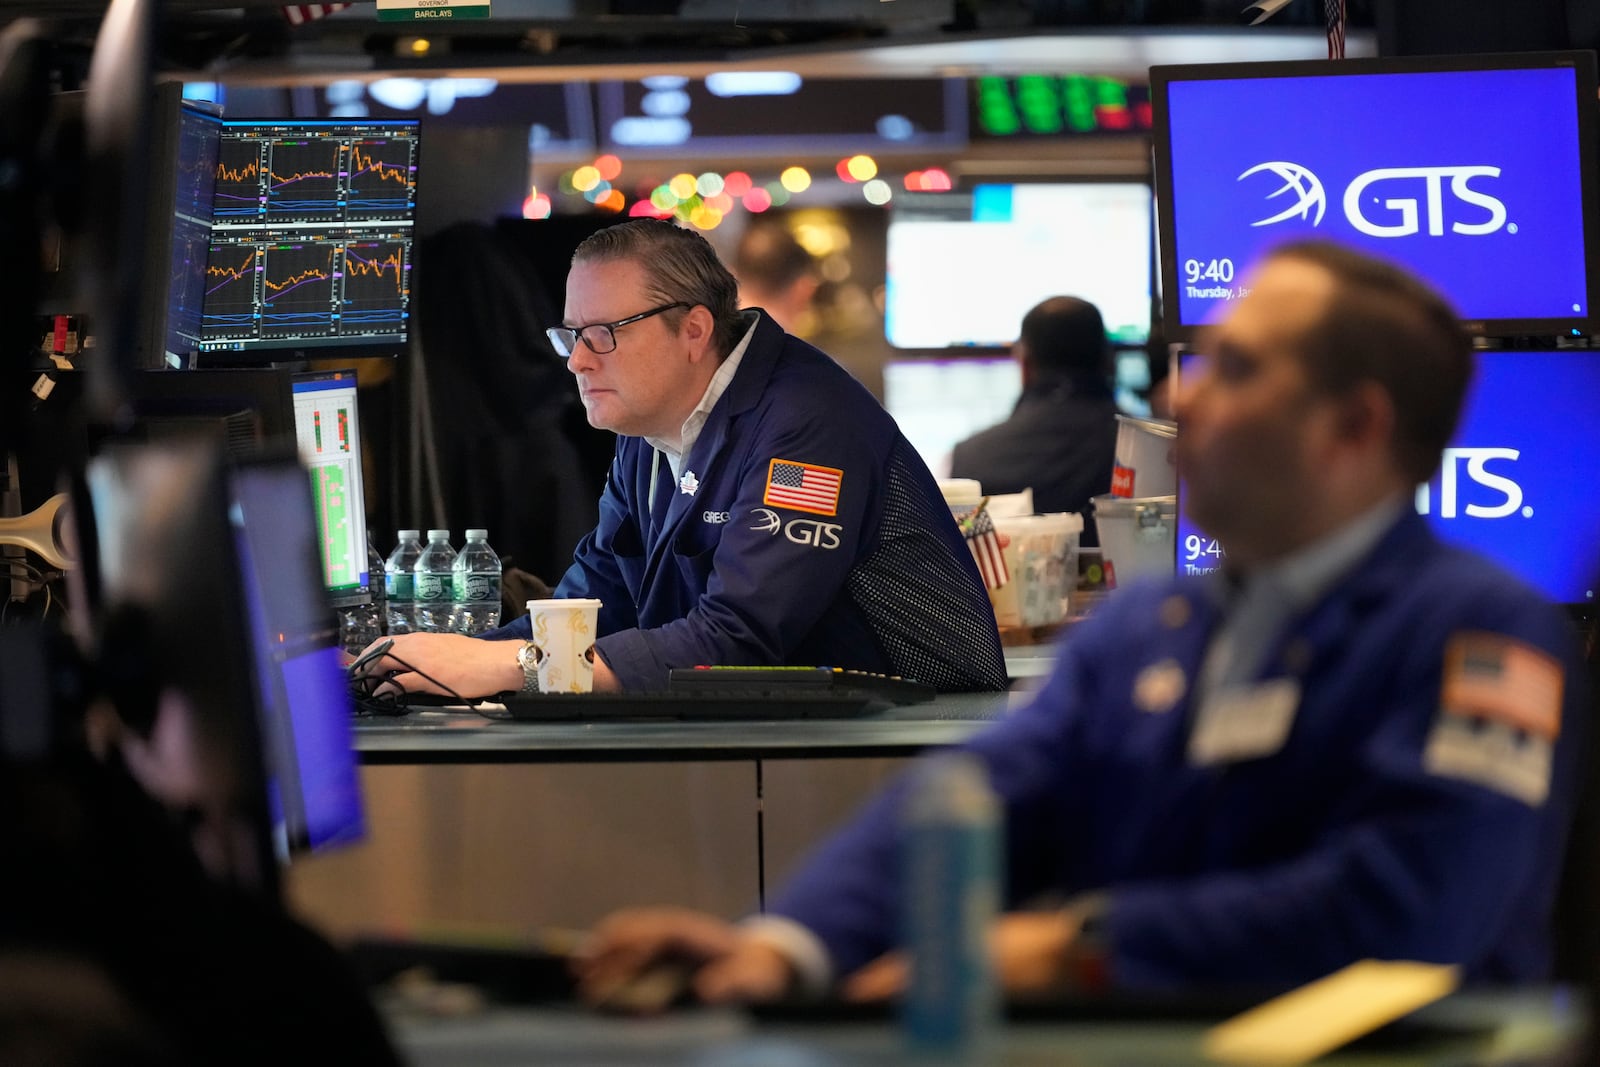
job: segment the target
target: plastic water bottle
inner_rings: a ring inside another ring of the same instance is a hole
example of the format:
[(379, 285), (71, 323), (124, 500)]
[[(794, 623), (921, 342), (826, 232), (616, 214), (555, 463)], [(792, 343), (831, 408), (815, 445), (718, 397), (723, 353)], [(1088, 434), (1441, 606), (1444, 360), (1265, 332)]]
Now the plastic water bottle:
[(970, 1057), (981, 1054), (993, 1037), (999, 1013), (998, 993), (988, 946), (988, 935), (1000, 908), (1000, 806), (988, 782), (986, 766), (975, 756), (964, 752), (934, 755), (916, 770), (903, 814), (902, 889), (903, 939), (912, 959), (909, 985), (901, 1006), (901, 1021), (908, 1043), (921, 1053)]
[(457, 553), (449, 543), (449, 530), (433, 529), (428, 531), (428, 542), (413, 566), (416, 624), (417, 630), (425, 632), (449, 632), (451, 628), (450, 618), (452, 605), (453, 568)]
[(367, 542), (368, 564), (367, 586), (370, 599), (368, 611), (374, 633), (374, 640), (385, 635), (388, 631), (387, 592), (387, 567), (384, 559), (372, 543), (369, 532)]
[(368, 556), (368, 569), (367, 586), (369, 597), (369, 603), (341, 609), (339, 613), (340, 646), (348, 655), (357, 655), (372, 643), (384, 635), (387, 622), (385, 586), (386, 582), (384, 561), (368, 540), (367, 548)]
[(388, 631), (390, 635), (416, 632), (414, 575), (413, 568), (422, 551), (419, 531), (415, 529), (402, 529), (397, 532), (397, 544), (385, 565), (386, 604), (388, 613)]
[(487, 542), (487, 530), (470, 528), (466, 533), (466, 543), (455, 559), (452, 572), (453, 628), (462, 634), (477, 635), (498, 626), (501, 606), (501, 561)]

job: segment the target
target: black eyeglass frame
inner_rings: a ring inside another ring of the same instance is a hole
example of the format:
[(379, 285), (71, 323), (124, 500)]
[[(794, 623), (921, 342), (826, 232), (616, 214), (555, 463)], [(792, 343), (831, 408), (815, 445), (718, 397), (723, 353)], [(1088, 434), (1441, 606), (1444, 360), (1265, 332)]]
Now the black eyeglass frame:
[[(615, 329), (678, 308), (691, 308), (696, 305), (688, 302), (674, 301), (613, 322), (605, 323), (590, 323), (574, 327), (560, 326), (547, 328), (545, 332), (557, 354), (564, 358), (570, 358), (576, 351), (577, 345), (580, 340), (596, 355), (605, 355), (614, 352), (617, 347)], [(609, 340), (609, 347), (599, 348), (586, 336), (586, 331), (599, 328)]]

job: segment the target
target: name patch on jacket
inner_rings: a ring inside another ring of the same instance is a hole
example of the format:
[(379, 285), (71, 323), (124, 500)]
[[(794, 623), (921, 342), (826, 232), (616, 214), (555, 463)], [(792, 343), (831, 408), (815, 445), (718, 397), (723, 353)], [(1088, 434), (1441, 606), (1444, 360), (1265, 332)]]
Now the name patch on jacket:
[(764, 504), (831, 516), (836, 514), (843, 474), (842, 470), (808, 463), (774, 458), (769, 464), (769, 473), (763, 499)]
[(1453, 635), (1445, 653), (1439, 717), (1428, 737), (1422, 764), (1430, 774), (1461, 779), (1501, 792), (1537, 808), (1548, 796), (1554, 744), (1559, 735), (1564, 676), (1560, 662), (1540, 649), (1499, 634), (1473, 632)]
[(1282, 750), (1287, 740), (1300, 703), (1301, 689), (1299, 682), (1292, 678), (1278, 678), (1256, 683), (1223, 688), (1209, 695), (1199, 709), (1189, 740), (1188, 755), (1190, 763), (1196, 766), (1212, 766), (1268, 757)]

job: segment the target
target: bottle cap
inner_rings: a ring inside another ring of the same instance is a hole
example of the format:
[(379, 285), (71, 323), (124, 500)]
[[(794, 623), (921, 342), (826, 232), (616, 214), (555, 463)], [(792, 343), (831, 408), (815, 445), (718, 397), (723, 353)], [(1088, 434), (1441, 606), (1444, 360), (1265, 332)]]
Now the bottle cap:
[(486, 541), (487, 537), (487, 529), (466, 529), (465, 536), (468, 541)]
[(397, 532), (397, 538), (399, 541), (416, 540), (420, 538), (420, 531), (415, 529), (402, 529)]
[(445, 529), (430, 529), (428, 532), (428, 540), (433, 541), (442, 540), (449, 541), (449, 530)]

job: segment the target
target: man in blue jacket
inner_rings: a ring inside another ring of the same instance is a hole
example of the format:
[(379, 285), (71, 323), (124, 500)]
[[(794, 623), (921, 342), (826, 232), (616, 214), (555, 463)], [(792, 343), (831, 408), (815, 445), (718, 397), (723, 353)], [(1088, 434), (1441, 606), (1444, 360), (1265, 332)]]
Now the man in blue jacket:
[[(1453, 430), (1471, 370), (1470, 341), (1446, 304), (1406, 273), (1335, 245), (1313, 242), (1283, 246), (1255, 272), (1249, 292), (1199, 346), (1206, 355), (1178, 392), (1179, 462), (1191, 517), (1227, 547), (1225, 573), (1126, 587), (1063, 641), (1054, 672), (1035, 700), (971, 741), (1004, 805), (1008, 907), (992, 940), (1002, 983), (1015, 994), (1104, 985), (1139, 990), (1297, 985), (1369, 956), (1458, 964), (1469, 981), (1528, 982), (1548, 976), (1550, 911), (1574, 797), (1583, 700), (1571, 623), (1529, 588), (1479, 557), (1437, 541), (1411, 506), (1414, 487), (1428, 478)], [(892, 788), (815, 854), (758, 919), (737, 926), (679, 911), (636, 909), (602, 922), (582, 971), (586, 991), (599, 998), (664, 952), (701, 960), (695, 988), (706, 999), (765, 998), (840, 981), (846, 996), (891, 994), (905, 977), (895, 946), (901, 892), (894, 853), (903, 786)]]
[[(620, 435), (595, 529), (583, 539), (554, 596), (600, 599), (595, 689), (663, 689), (670, 668), (700, 665), (824, 665), (912, 677), (943, 690), (998, 690), (1008, 684), (994, 614), (974, 561), (928, 470), (876, 400), (825, 354), (784, 332), (763, 313), (739, 311), (737, 284), (704, 237), (669, 223), (641, 219), (605, 229), (586, 240), (574, 254), (562, 326), (547, 331), (577, 380), (590, 423)], [(536, 688), (531, 657), (515, 655), (524, 645), (443, 635), (405, 635), (368, 671), (389, 672), (405, 661), (394, 681), (408, 690), (439, 692), (442, 684), (466, 696)], [(487, 638), (529, 638), (525, 617)]]

